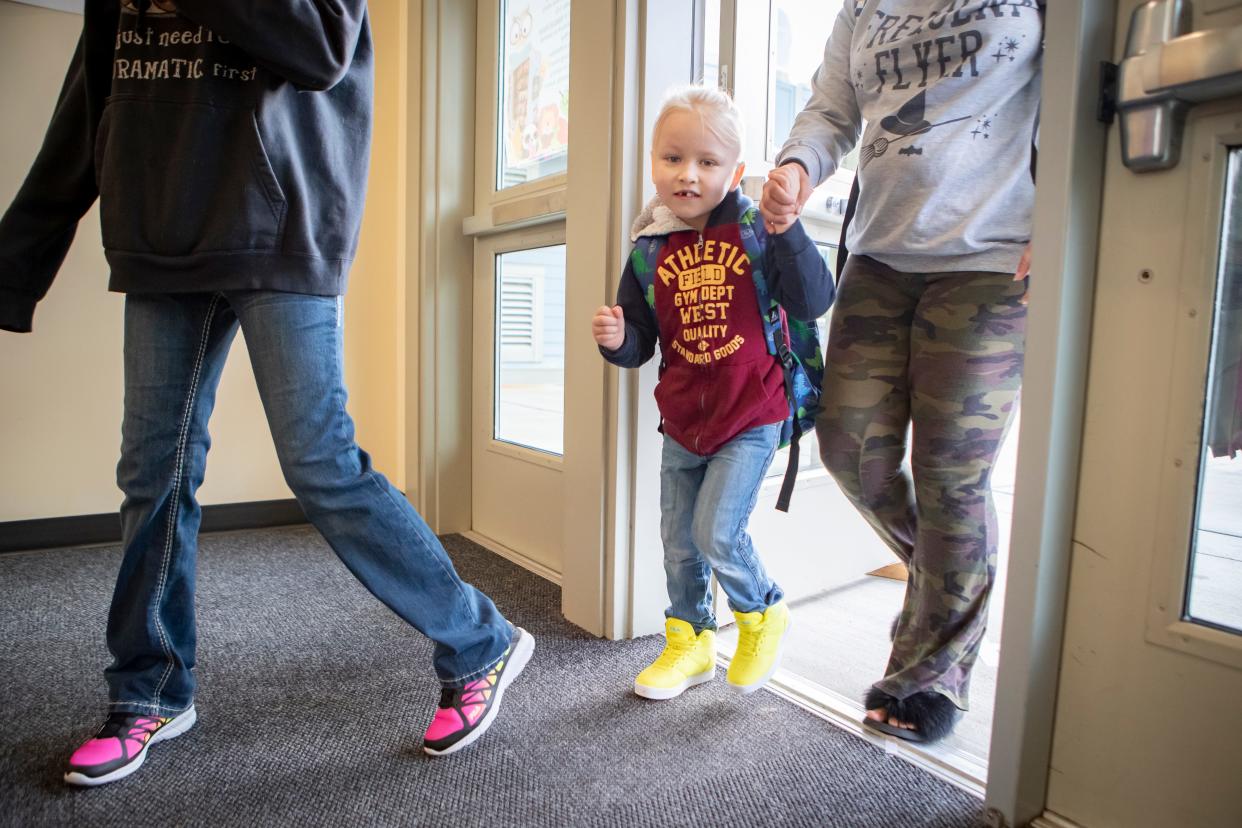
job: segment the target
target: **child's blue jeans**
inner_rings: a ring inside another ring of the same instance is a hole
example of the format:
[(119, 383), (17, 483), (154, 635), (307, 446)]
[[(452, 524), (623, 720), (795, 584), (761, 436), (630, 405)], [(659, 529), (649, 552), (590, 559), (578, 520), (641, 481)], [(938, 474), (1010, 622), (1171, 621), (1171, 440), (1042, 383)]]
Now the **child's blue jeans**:
[(434, 668), (444, 686), (460, 686), (490, 670), (509, 645), (513, 629), (488, 598), (459, 578), (439, 541), (404, 496), (371, 466), (369, 456), (356, 444), (343, 381), (341, 306), (338, 298), (264, 291), (242, 291), (212, 294), (129, 295), (125, 307), (125, 396), (118, 483), (125, 496), (121, 511), (124, 554), (108, 619), (107, 642), (115, 660), (106, 672), (112, 710), (171, 716), (192, 704), (195, 682), (195, 562), (201, 510), (194, 495), (203, 479), (210, 440), (208, 423), (226, 357), (238, 328), (243, 331), (257, 384), (284, 477), (306, 514), (350, 571), (395, 613), (435, 642)]
[(664, 547), (667, 584), (670, 603), (665, 616), (690, 622), (697, 631), (716, 628), (709, 577), (713, 571), (728, 598), (729, 607), (738, 612), (762, 611), (783, 598), (783, 591), (769, 578), (757, 556), (746, 526), (755, 506), (764, 476), (778, 447), (781, 423), (753, 428), (736, 436), (713, 455), (703, 456), (692, 453), (665, 435), (661, 469), (661, 534)]

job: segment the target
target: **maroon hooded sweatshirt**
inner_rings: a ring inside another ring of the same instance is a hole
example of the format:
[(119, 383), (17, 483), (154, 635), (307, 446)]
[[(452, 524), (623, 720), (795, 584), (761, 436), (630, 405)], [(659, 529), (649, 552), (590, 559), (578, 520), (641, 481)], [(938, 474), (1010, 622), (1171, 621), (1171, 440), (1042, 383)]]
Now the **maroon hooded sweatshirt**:
[[(652, 357), (657, 340), (661, 349), (661, 372), (655, 394), (662, 421), (661, 430), (689, 451), (704, 457), (715, 453), (738, 434), (755, 427), (784, 421), (788, 413), (782, 368), (767, 350), (750, 259), (743, 247), (738, 221), (753, 204), (735, 188), (712, 212), (702, 235), (679, 220), (655, 198), (635, 222), (631, 238), (658, 237), (664, 239), (655, 262), (654, 313), (629, 262), (616, 296), (625, 316), (626, 339), (618, 350), (599, 349), (606, 360), (622, 367), (637, 367)], [(763, 273), (769, 292), (792, 316), (810, 322), (827, 311), (833, 297), (833, 284), (818, 249), (798, 221), (783, 234), (766, 236), (759, 221), (753, 226), (763, 254)]]

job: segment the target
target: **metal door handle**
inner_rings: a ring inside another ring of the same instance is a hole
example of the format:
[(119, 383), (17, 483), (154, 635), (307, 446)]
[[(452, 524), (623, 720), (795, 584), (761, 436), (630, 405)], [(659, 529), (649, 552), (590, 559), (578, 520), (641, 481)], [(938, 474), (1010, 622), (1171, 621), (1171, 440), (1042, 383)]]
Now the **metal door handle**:
[(1193, 104), (1242, 94), (1242, 25), (1191, 33), (1190, 3), (1183, 0), (1153, 0), (1134, 10), (1127, 39), (1126, 56), (1119, 66), (1117, 108), (1120, 115), (1123, 162), (1136, 173), (1167, 169), (1177, 165), (1186, 112)]

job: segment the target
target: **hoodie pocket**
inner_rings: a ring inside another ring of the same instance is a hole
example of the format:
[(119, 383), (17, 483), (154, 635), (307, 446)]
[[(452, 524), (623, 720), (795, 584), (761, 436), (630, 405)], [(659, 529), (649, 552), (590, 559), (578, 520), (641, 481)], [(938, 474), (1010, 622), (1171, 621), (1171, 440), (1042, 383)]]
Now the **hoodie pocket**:
[(263, 147), (253, 109), (135, 98), (113, 98), (103, 112), (95, 154), (100, 197), (103, 244), (109, 250), (181, 256), (199, 253), (273, 249), (278, 244), (286, 202)]

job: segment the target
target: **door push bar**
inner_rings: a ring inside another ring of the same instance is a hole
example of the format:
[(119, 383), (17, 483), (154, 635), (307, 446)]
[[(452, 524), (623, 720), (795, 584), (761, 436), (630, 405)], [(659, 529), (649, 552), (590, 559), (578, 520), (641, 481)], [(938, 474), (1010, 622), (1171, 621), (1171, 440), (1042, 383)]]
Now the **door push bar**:
[(1116, 94), (1104, 109), (1114, 109), (1120, 116), (1122, 154), (1124, 166), (1138, 173), (1170, 169), (1178, 164), (1186, 115), (1194, 104), (1242, 94), (1242, 26), (1192, 32), (1190, 0), (1151, 0), (1133, 11), (1127, 38), (1125, 56), (1116, 72)]

